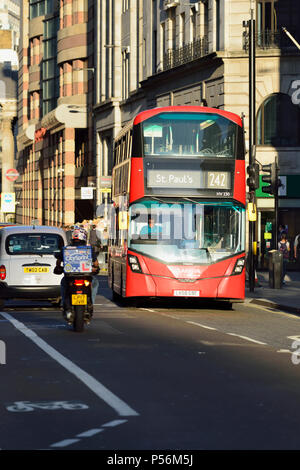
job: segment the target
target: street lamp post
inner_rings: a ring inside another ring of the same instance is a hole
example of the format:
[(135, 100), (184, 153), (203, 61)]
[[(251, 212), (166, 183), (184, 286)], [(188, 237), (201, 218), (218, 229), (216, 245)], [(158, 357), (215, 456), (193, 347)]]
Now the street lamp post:
[[(249, 21), (243, 23), (243, 25), (246, 29), (244, 36), (245, 43), (244, 46), (245, 50), (248, 50), (249, 58), (249, 169), (254, 168), (255, 162), (256, 136), (256, 85), (255, 40), (255, 24), (253, 4), (251, 2), (251, 17)], [(254, 244), (255, 236), (256, 220), (249, 219), (248, 267), (249, 283), (249, 288), (250, 292), (254, 292), (255, 281)], [(249, 188), (249, 206), (253, 207), (256, 213), (255, 186), (251, 185)]]

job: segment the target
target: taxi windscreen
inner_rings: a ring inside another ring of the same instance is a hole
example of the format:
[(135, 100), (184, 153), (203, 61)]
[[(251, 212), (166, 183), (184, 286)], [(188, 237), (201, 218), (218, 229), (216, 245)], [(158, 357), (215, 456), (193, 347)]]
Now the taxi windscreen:
[(60, 250), (64, 244), (63, 238), (59, 234), (36, 233), (20, 233), (18, 234), (13, 234), (8, 236), (6, 240), (6, 250), (9, 255), (25, 255), (37, 254), (41, 255), (46, 254), (52, 254), (56, 251)]

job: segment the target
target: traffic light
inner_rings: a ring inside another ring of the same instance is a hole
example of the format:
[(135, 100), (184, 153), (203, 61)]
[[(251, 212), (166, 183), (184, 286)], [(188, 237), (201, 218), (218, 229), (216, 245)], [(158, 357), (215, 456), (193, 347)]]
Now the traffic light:
[(249, 191), (255, 191), (259, 186), (259, 164), (255, 163), (250, 165), (247, 168), (247, 172), (249, 176), (247, 179), (247, 184), (249, 188)]
[(262, 192), (270, 194), (277, 195), (278, 188), (280, 185), (280, 183), (278, 179), (278, 172), (277, 167), (275, 162), (266, 165), (262, 165), (262, 172), (267, 173), (262, 176), (262, 181), (269, 184), (267, 185), (269, 186), (263, 186), (262, 188)]

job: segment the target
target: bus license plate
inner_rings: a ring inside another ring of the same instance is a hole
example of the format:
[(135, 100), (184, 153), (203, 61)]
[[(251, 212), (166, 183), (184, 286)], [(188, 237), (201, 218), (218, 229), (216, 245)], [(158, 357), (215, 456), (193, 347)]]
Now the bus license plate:
[(72, 305), (86, 305), (87, 303), (87, 295), (85, 294), (72, 294)]
[(174, 290), (173, 293), (174, 296), (193, 297), (199, 297), (200, 295), (200, 291), (182, 290)]
[(47, 273), (49, 272), (49, 268), (47, 267), (24, 267), (24, 273)]

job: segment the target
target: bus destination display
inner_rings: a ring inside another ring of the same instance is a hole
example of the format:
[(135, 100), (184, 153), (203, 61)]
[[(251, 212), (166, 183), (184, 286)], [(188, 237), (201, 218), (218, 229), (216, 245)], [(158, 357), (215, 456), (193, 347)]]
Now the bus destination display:
[(148, 188), (187, 188), (200, 189), (231, 190), (231, 173), (228, 171), (214, 171), (206, 170), (202, 171), (196, 170), (174, 170), (152, 169), (147, 169), (147, 184)]

